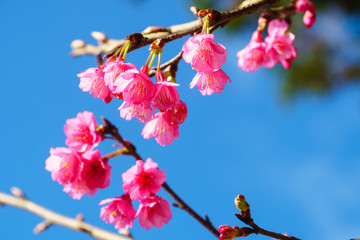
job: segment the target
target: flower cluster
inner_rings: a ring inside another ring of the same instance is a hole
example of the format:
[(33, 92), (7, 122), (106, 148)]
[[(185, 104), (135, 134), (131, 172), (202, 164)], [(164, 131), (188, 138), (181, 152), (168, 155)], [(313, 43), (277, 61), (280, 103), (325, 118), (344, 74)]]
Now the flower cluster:
[[(143, 228), (150, 229), (154, 226), (158, 228), (162, 227), (164, 223), (168, 223), (172, 216), (169, 203), (165, 200), (155, 194), (159, 192), (163, 183), (165, 182), (165, 174), (163, 170), (159, 170), (157, 164), (150, 158), (148, 158), (145, 163), (141, 160), (136, 161), (135, 165), (122, 174), (123, 182), (123, 189), (125, 194), (119, 197), (107, 199), (100, 202), (100, 205), (109, 204), (101, 208), (100, 217), (108, 223), (114, 223), (116, 229), (133, 227), (134, 219), (139, 216), (139, 223)], [(132, 200), (137, 200), (141, 202), (137, 211), (132, 206)]]
[(86, 111), (82, 113), (78, 113), (76, 118), (68, 119), (64, 128), (67, 138), (65, 142), (69, 148), (62, 147), (52, 148), (50, 150), (50, 156), (46, 161), (46, 170), (50, 171), (53, 180), (58, 182), (64, 186), (64, 192), (67, 192), (73, 199), (79, 199), (86, 193), (89, 195), (94, 195), (99, 188), (105, 188), (110, 185), (111, 166), (108, 165), (107, 160), (102, 158), (99, 150), (93, 150), (103, 139), (103, 136), (96, 131), (96, 122), (93, 113)]
[[(94, 96), (103, 100), (107, 103), (111, 101), (115, 96), (125, 101), (119, 108), (121, 117), (130, 120), (136, 117), (141, 122), (145, 122), (146, 124), (142, 133), (145, 139), (155, 137), (156, 141), (162, 146), (171, 144), (175, 138), (179, 137), (179, 126), (187, 116), (187, 111), (186, 104), (182, 102), (176, 88), (180, 85), (166, 79), (163, 73), (160, 69), (160, 56), (159, 61), (158, 69), (156, 73), (156, 83), (154, 84), (149, 76), (149, 72), (150, 66), (148, 66), (151, 57), (151, 65), (155, 55), (160, 54), (159, 51), (152, 51), (146, 64), (139, 70), (132, 63), (125, 63), (122, 56), (117, 58), (113, 56), (101, 66), (96, 68), (91, 68), (79, 74), (80, 80), (80, 88), (84, 91), (93, 93)], [(173, 117), (183, 120), (172, 121)], [(155, 113), (156, 107), (160, 112)], [(123, 47), (129, 46), (130, 42)]]
[(193, 37), (187, 39), (182, 48), (183, 53), (182, 56), (186, 63), (190, 63), (194, 69), (198, 72), (195, 76), (190, 84), (190, 88), (197, 86), (202, 95), (210, 95), (215, 92), (219, 95), (224, 88), (227, 81), (231, 82), (230, 78), (226, 74), (225, 72), (220, 69), (222, 65), (226, 62), (226, 58), (227, 54), (226, 48), (222, 45), (214, 42), (214, 34), (202, 33), (201, 34), (197, 34)]
[(254, 32), (250, 42), (245, 48), (241, 50), (237, 53), (238, 61), (238, 66), (245, 71), (252, 72), (257, 71), (260, 66), (271, 68), (275, 66), (275, 63), (281, 63), (286, 70), (290, 67), (291, 63), (297, 56), (296, 49), (293, 43), (295, 35), (291, 33), (287, 33), (289, 27), (288, 23), (284, 20), (275, 19), (270, 22), (268, 26), (268, 36), (266, 36), (265, 41), (262, 37), (262, 32), (258, 30)]

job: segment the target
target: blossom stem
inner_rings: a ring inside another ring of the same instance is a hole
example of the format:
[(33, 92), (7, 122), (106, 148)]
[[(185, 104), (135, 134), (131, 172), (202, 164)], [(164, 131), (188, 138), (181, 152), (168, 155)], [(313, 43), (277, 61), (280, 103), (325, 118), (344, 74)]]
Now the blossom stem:
[(115, 151), (109, 153), (103, 156), (102, 158), (107, 161), (108, 160), (114, 157), (119, 156), (119, 155), (128, 153), (128, 150), (125, 148), (121, 149), (119, 149)]
[(125, 58), (129, 49), (131, 45), (131, 41), (127, 41), (127, 44), (126, 42), (124, 52), (122, 58), (125, 62)]
[(150, 69), (154, 61), (156, 54), (154, 53), (153, 52), (152, 57), (149, 65), (149, 69)]

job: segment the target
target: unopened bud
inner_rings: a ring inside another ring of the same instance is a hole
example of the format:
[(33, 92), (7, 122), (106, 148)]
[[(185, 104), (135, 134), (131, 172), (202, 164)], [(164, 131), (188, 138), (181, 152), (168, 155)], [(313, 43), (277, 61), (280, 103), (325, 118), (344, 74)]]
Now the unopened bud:
[(250, 210), (250, 206), (247, 202), (244, 196), (239, 194), (235, 199), (234, 202), (237, 208), (241, 211), (241, 215), (245, 217), (249, 218), (251, 217)]
[(86, 45), (85, 41), (78, 39), (74, 40), (71, 42), (71, 48), (76, 49), (82, 48), (86, 46), (87, 44)]
[(11, 188), (10, 190), (13, 195), (17, 197), (22, 199), (26, 199), (24, 194), (22, 190), (20, 188), (16, 187), (11, 187)]
[(150, 26), (148, 27), (141, 33), (146, 34), (147, 34), (159, 32), (163, 32), (163, 31), (167, 32), (167, 29), (163, 27), (157, 26)]
[(263, 31), (265, 28), (268, 22), (268, 20), (264, 17), (260, 16), (262, 17), (259, 17), (258, 22), (258, 29), (256, 30), (260, 31)]
[(100, 42), (106, 42), (108, 40), (107, 36), (103, 33), (102, 32), (92, 31), (91, 34), (92, 37), (96, 40)]
[(193, 6), (192, 7), (191, 5), (190, 10), (195, 16), (198, 16), (199, 9), (197, 7)]

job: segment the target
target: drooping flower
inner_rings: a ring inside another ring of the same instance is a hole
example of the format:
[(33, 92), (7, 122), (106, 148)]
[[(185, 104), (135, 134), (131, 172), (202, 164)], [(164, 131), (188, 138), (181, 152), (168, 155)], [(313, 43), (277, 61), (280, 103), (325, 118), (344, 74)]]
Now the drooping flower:
[(55, 148), (50, 148), (50, 157), (48, 157), (45, 163), (46, 164), (45, 169), (51, 172), (51, 176), (54, 181), (58, 181), (62, 185), (69, 184), (77, 180), (79, 176), (79, 174), (81, 167), (81, 163), (80, 156), (73, 150), (68, 148), (60, 147)]
[(176, 89), (177, 86), (181, 86), (179, 84), (170, 82), (165, 80), (164, 75), (161, 71), (157, 71), (156, 76), (155, 76), (157, 81), (155, 85), (156, 89), (154, 97), (152, 101), (153, 105), (161, 111), (164, 111), (173, 108), (174, 104), (180, 100), (179, 94), (178, 93)]
[(92, 112), (85, 111), (82, 113), (78, 113), (76, 118), (67, 119), (66, 124), (64, 127), (64, 131), (67, 138), (65, 142), (68, 146), (75, 150), (79, 152), (84, 152), (87, 150), (92, 149), (98, 145), (103, 139), (102, 135), (96, 132), (96, 127), (97, 123), (94, 116)]
[(122, 92), (123, 99), (128, 103), (139, 104), (145, 101), (151, 101), (155, 93), (155, 86), (151, 80), (148, 76), (148, 68), (146, 65), (141, 68), (140, 72), (136, 69), (131, 69), (119, 75), (115, 82), (116, 88), (116, 92)]
[(215, 92), (215, 93), (220, 94), (223, 89), (224, 91), (225, 84), (229, 81), (231, 82), (230, 78), (227, 76), (225, 72), (220, 69), (219, 69), (212, 72), (201, 72), (197, 73), (190, 84), (190, 88), (195, 88), (193, 87), (197, 86), (202, 95), (210, 95)]
[(248, 45), (237, 53), (238, 61), (238, 66), (244, 70), (245, 71), (249, 72), (253, 72), (257, 71), (260, 66), (267, 67), (265, 68), (270, 68), (274, 67), (275, 63), (275, 61), (270, 58), (266, 53), (266, 46), (267, 46), (264, 40), (261, 35), (261, 32), (257, 30), (253, 34), (251, 39)]
[(136, 116), (140, 122), (148, 122), (151, 118), (153, 116), (154, 110), (151, 105), (149, 101), (144, 101), (144, 102), (137, 104), (124, 102), (118, 109), (120, 110), (120, 115), (121, 117), (127, 119), (125, 120), (130, 120)]
[(268, 36), (264, 39), (267, 44), (266, 52), (273, 61), (277, 62), (282, 63), (289, 60), (293, 60), (296, 56), (296, 49), (293, 44), (294, 39), (295, 35), (291, 33), (286, 33), (289, 27), (285, 20), (274, 19), (270, 22), (268, 26)]
[(146, 123), (142, 131), (141, 136), (142, 134), (145, 139), (148, 139), (155, 136), (155, 140), (162, 146), (166, 145), (164, 144), (170, 145), (173, 141), (175, 138), (179, 137), (179, 129), (178, 124), (175, 123), (170, 120), (173, 116), (173, 110), (166, 110), (168, 111), (156, 113), (152, 119)]
[(311, 1), (307, 0), (298, 0), (295, 5), (295, 8), (300, 12), (304, 13), (303, 20), (304, 25), (309, 28), (311, 28), (316, 21), (316, 12), (314, 4)]
[(103, 70), (105, 66), (103, 65), (96, 68), (90, 68), (76, 75), (80, 78), (80, 82), (79, 87), (85, 92), (90, 92), (96, 98), (98, 98), (102, 100), (106, 103), (108, 103), (112, 100), (114, 96), (110, 90), (105, 84), (104, 79), (104, 72)]
[(183, 123), (184, 122), (186, 118), (188, 113), (186, 103), (182, 101), (178, 101), (172, 109), (165, 112), (164, 111), (165, 117), (171, 125), (179, 125)]
[(158, 169), (158, 164), (154, 162), (151, 158), (148, 158), (145, 163), (140, 160), (136, 161), (136, 165), (135, 165), (122, 174), (123, 184), (123, 188), (126, 193), (129, 194), (132, 200), (140, 200), (140, 199), (156, 193), (161, 190), (161, 186), (165, 181), (165, 172)]
[(182, 56), (186, 63), (191, 63), (192, 67), (199, 72), (211, 72), (217, 69), (221, 69), (222, 64), (226, 62), (226, 57), (227, 53), (226, 49), (223, 45), (215, 43), (213, 40), (215, 35), (211, 34), (200, 33), (202, 34), (197, 34), (191, 38), (187, 39), (182, 48), (183, 53)]
[(126, 194), (119, 197), (111, 198), (103, 200), (98, 204), (100, 205), (109, 204), (101, 208), (100, 217), (103, 220), (107, 223), (114, 223), (115, 229), (127, 228), (127, 229), (132, 227), (136, 216), (136, 211), (133, 207), (129, 196), (130, 195)]
[(64, 186), (64, 192), (67, 192), (73, 199), (80, 199), (84, 194), (93, 195), (96, 193), (98, 188), (106, 188), (110, 183), (111, 166), (108, 165), (106, 161), (101, 158), (99, 149), (95, 151), (89, 150), (81, 154), (74, 151), (76, 150), (65, 148), (52, 148), (50, 151), (51, 156), (46, 161), (46, 165), (45, 169), (52, 173), (52, 179), (59, 182), (60, 184)]
[(116, 86), (115, 82), (118, 76), (126, 71), (130, 69), (136, 69), (136, 65), (129, 63), (125, 63), (123, 59), (122, 58), (118, 58), (117, 60), (109, 62), (104, 69), (104, 79), (105, 85), (109, 87), (110, 91), (112, 91), (112, 93), (117, 95), (121, 93), (116, 91)]
[(157, 228), (161, 228), (165, 222), (166, 225), (171, 219), (172, 215), (169, 204), (166, 200), (154, 195), (150, 195), (145, 199), (141, 199), (139, 208), (137, 212), (137, 217), (138, 215), (139, 219), (140, 226), (148, 230), (152, 228), (154, 226)]

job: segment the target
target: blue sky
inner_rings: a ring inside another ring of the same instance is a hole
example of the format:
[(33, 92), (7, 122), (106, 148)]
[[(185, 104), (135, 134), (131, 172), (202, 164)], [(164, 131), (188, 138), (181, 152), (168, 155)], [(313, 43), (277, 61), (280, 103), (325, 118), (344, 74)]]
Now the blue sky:
[[(358, 85), (349, 85), (324, 96), (302, 95), (290, 104), (285, 104), (280, 98), (281, 75), (274, 69), (261, 69), (255, 73), (246, 73), (237, 67), (235, 53), (246, 45), (250, 38), (252, 29), (230, 35), (219, 29), (215, 34), (215, 41), (223, 44), (228, 49), (228, 59), (223, 69), (231, 78), (233, 84), (227, 84), (222, 94), (203, 97), (197, 89), (190, 90), (188, 86), (195, 73), (189, 64), (180, 63), (177, 77), (181, 99), (187, 103), (189, 112), (188, 118), (180, 128), (180, 136), (171, 146), (161, 147), (154, 139), (146, 140), (140, 136), (143, 125), (135, 120), (128, 122), (120, 118), (117, 108), (122, 103), (116, 100), (107, 105), (78, 88), (79, 81), (76, 74), (95, 65), (94, 57), (70, 58), (70, 41), (80, 39), (93, 43), (89, 32), (96, 30), (104, 32), (110, 37), (122, 39), (128, 34), (141, 31), (149, 25), (167, 26), (193, 20), (187, 1), (127, 1), (123, 0), (83, 1), (57, 1), (51, 0), (27, 1), (21, 0), (15, 4), (10, 1), (1, 1), (0, 28), (2, 32), (1, 85), (1, 146), (0, 191), (9, 192), (10, 186), (18, 186), (34, 201), (54, 210), (73, 217), (80, 212), (85, 215), (85, 221), (115, 232), (112, 225), (104, 223), (99, 217), (99, 203), (102, 199), (122, 195), (121, 173), (127, 170), (134, 162), (130, 157), (119, 157), (109, 161), (113, 167), (110, 187), (100, 191), (93, 197), (84, 197), (79, 201), (75, 201), (62, 191), (62, 186), (51, 180), (50, 173), (44, 169), (50, 147), (65, 146), (63, 127), (67, 118), (73, 118), (78, 113), (86, 110), (94, 112), (98, 122), (103, 115), (117, 125), (122, 135), (136, 145), (141, 156), (155, 160), (166, 173), (168, 183), (183, 199), (201, 215), (208, 214), (215, 226), (226, 224), (243, 226), (233, 215), (236, 210), (232, 201), (238, 193), (246, 196), (252, 208), (252, 215), (257, 224), (267, 229), (282, 233), (286, 232), (302, 239), (347, 239), (360, 237), (360, 191), (358, 179), (360, 172), (360, 109), (360, 96)], [(54, 239), (91, 239), (86, 235), (59, 227), (53, 227), (39, 235), (33, 235), (32, 230), (41, 219), (21, 210), (5, 207), (0, 209), (0, 239)], [(205, 239), (216, 239), (182, 210), (173, 208), (173, 219), (162, 229), (143, 230), (137, 222), (131, 232), (138, 239)], [(169, 59), (178, 52), (186, 38), (168, 44), (164, 49), (163, 60)], [(149, 51), (145, 48), (128, 55), (127, 60), (141, 66), (146, 60)], [(113, 150), (112, 142), (106, 141), (98, 148), (105, 154)], [(173, 202), (166, 192), (160, 191), (161, 196)], [(322, 31), (322, 26), (316, 26), (308, 31)], [(267, 239), (261, 236), (251, 236), (247, 239)]]

